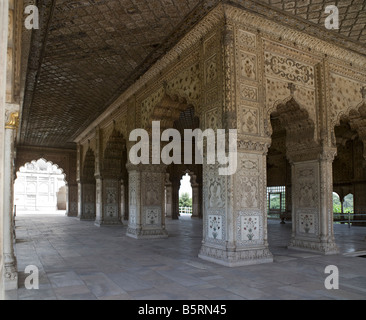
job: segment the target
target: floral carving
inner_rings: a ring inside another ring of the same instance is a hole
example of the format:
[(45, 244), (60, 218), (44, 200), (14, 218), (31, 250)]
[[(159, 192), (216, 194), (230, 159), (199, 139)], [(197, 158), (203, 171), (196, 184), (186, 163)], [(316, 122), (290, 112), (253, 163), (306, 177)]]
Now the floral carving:
[(217, 68), (216, 55), (215, 55), (206, 61), (205, 68), (205, 78), (206, 84), (209, 84), (213, 82), (217, 79)]
[(256, 80), (256, 56), (244, 52), (240, 52), (240, 75), (245, 78), (252, 80)]
[(210, 215), (208, 220), (209, 236), (211, 238), (221, 240), (222, 238), (222, 220), (221, 216), (217, 215)]
[(146, 212), (146, 224), (149, 225), (154, 225), (158, 223), (159, 215), (159, 210), (157, 209), (147, 209)]
[(258, 97), (258, 92), (257, 88), (248, 86), (244, 84), (240, 84), (240, 96), (242, 100), (253, 101), (257, 101)]
[(243, 216), (242, 219), (242, 241), (246, 240), (251, 241), (259, 239), (259, 221), (258, 217), (254, 216)]
[(243, 107), (241, 109), (240, 118), (238, 121), (240, 124), (240, 130), (242, 133), (257, 134), (258, 132), (258, 110), (253, 108)]
[(314, 215), (310, 214), (300, 214), (300, 232), (308, 234), (313, 233), (314, 233)]
[(293, 59), (276, 55), (266, 52), (265, 55), (265, 69), (266, 73), (272, 74), (290, 81), (293, 81), (309, 85), (314, 86), (314, 67), (310, 66), (294, 61)]

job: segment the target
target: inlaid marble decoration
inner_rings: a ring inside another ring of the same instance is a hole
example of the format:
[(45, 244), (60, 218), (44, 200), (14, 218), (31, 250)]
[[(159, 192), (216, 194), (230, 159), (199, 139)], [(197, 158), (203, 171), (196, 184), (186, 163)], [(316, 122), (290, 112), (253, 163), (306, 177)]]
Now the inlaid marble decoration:
[(136, 225), (136, 208), (134, 206), (130, 206), (129, 219), (129, 225), (134, 226)]
[(308, 213), (299, 213), (299, 229), (300, 233), (310, 234), (314, 234), (315, 232), (315, 221), (314, 214)]
[(147, 208), (146, 211), (146, 222), (145, 220), (146, 225), (157, 225), (159, 222), (159, 209), (157, 208)]
[(260, 230), (259, 217), (257, 216), (242, 216), (241, 219), (241, 240), (244, 241), (252, 241), (259, 240), (260, 238)]
[(209, 215), (208, 218), (208, 237), (212, 239), (219, 240), (223, 239), (222, 238), (222, 216), (218, 215)]

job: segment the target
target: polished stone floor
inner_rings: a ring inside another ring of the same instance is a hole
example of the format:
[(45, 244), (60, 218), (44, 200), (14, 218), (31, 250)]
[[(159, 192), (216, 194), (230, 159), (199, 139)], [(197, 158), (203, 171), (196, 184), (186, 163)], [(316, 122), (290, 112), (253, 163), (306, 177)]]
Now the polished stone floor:
[[(282, 299), (359, 299), (366, 300), (366, 259), (355, 255), (366, 255), (366, 228), (335, 225), (336, 240), (342, 252), (338, 255), (329, 256), (286, 249), (291, 233), (291, 222), (281, 226), (278, 221), (268, 221), (270, 250), (274, 255), (274, 262), (269, 264), (230, 268), (217, 265), (197, 258), (202, 236), (202, 221), (183, 217), (178, 221), (167, 221), (169, 239), (157, 240), (137, 240), (126, 237), (126, 226), (96, 228), (92, 222), (83, 222), (60, 215), (27, 215), (16, 216), (16, 250), (19, 272), (19, 290), (8, 293), (7, 299), (40, 299), (93, 300), (97, 299), (144, 300), (183, 300)], [(27, 275), (24, 271), (27, 265), (34, 265), (39, 268), (40, 286), (39, 290), (27, 290), (23, 284)], [(324, 285), (324, 280), (329, 275), (324, 272), (327, 265), (336, 265), (339, 270), (339, 290), (327, 290)]]

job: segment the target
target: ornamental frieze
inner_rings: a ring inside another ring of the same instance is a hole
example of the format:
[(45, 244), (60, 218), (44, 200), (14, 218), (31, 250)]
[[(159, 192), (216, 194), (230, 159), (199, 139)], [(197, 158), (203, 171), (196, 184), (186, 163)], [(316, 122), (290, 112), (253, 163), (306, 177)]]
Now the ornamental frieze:
[(314, 67), (298, 62), (290, 58), (278, 55), (275, 55), (267, 51), (264, 56), (265, 60), (264, 62), (265, 66), (265, 74), (270, 75), (277, 77), (293, 82), (311, 86), (313, 87), (315, 82)]

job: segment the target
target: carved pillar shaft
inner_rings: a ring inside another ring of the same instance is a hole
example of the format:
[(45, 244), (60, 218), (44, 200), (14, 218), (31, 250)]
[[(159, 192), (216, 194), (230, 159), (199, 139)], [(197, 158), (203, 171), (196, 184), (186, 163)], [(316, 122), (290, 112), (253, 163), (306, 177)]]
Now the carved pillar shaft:
[[(332, 162), (335, 154), (334, 150), (321, 150), (315, 160), (302, 161), (298, 159), (292, 162), (292, 210), (293, 224), (292, 237), (289, 248), (320, 252), (324, 254), (333, 254), (338, 253), (338, 249), (335, 243), (333, 228), (333, 207), (332, 194), (333, 190), (332, 171)], [(309, 150), (307, 154), (311, 154)]]
[(128, 236), (138, 239), (165, 238), (169, 235), (165, 229), (164, 196), (165, 179), (166, 165), (136, 165), (128, 164), (127, 167), (129, 174), (129, 223), (127, 233)]
[(68, 204), (67, 211), (66, 215), (69, 217), (77, 217), (78, 213), (78, 184), (70, 184), (69, 182), (68, 187)]
[(200, 205), (199, 198), (200, 198), (199, 193), (199, 185), (195, 185), (193, 186), (192, 187), (192, 218), (199, 218)]
[[(361, 182), (359, 183), (355, 183), (354, 188), (354, 213), (357, 214), (366, 214), (366, 183)], [(366, 216), (364, 215), (362, 216), (356, 216), (355, 219), (358, 220), (365, 220), (365, 222), (356, 222), (352, 223), (352, 225), (357, 226), (365, 226), (366, 224)]]
[(120, 191), (120, 180), (117, 178), (108, 177), (96, 176), (96, 214), (95, 225), (99, 226), (104, 225), (120, 225), (122, 224), (120, 212), (120, 203), (119, 199)]
[(4, 186), (4, 196), (3, 211), (4, 215), (3, 224), (3, 243), (4, 265), (4, 286), (5, 290), (12, 290), (17, 289), (18, 285), (17, 278), (17, 264), (14, 252), (14, 236), (13, 229), (14, 231), (13, 208), (13, 172), (14, 168), (13, 164), (14, 160), (14, 142), (16, 130), (18, 126), (18, 121), (19, 113), (16, 111), (6, 111), (6, 115), (7, 121), (5, 126), (4, 143), (4, 168), (3, 172)]
[(204, 165), (203, 178), (204, 208), (204, 235), (203, 244), (199, 256), (203, 259), (232, 267), (253, 264), (272, 262), (274, 258), (268, 249), (267, 232), (266, 199), (266, 157), (264, 151), (247, 150), (239, 150), (237, 155), (238, 167), (235, 174), (228, 176), (218, 176), (218, 165)]
[(96, 219), (95, 196), (96, 198), (96, 188), (94, 183), (80, 182), (78, 184), (79, 203), (78, 208), (78, 219), (83, 220), (90, 220), (94, 221)]
[(179, 198), (180, 180), (178, 179), (173, 179), (172, 186), (172, 219), (175, 220), (179, 219)]
[(172, 209), (173, 211), (172, 202), (172, 194), (173, 192), (172, 185), (171, 183), (167, 183), (165, 187), (165, 197), (166, 201), (165, 206), (166, 218), (172, 218)]

